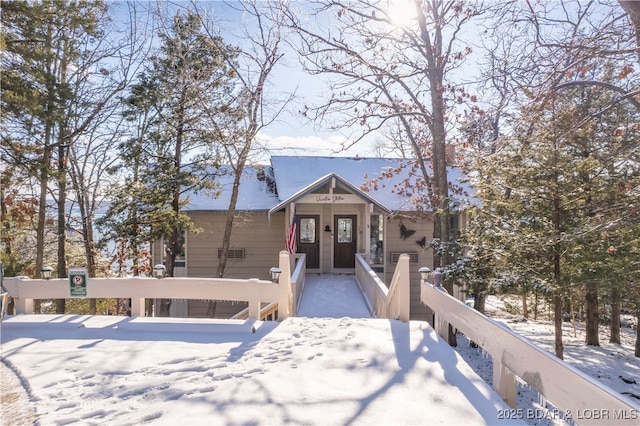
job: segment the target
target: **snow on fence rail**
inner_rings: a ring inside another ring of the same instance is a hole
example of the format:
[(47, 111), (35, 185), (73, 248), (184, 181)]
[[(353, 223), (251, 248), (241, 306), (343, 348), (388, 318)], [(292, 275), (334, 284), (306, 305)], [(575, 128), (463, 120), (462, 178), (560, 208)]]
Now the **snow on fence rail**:
[(421, 301), (435, 312), (434, 326), (439, 334), (446, 338), (449, 323), (493, 357), (493, 387), (513, 409), (516, 416), (519, 412), (516, 408), (516, 375), (522, 379), (554, 405), (562, 415), (572, 418), (576, 424), (602, 424), (604, 419), (609, 424), (640, 424), (640, 410), (631, 400), (595, 380), (546, 351), (536, 346), (526, 339), (461, 302), (443, 291), (441, 287), (436, 287), (425, 281), (421, 281)]
[[(190, 299), (221, 300), (249, 302), (249, 317), (259, 319), (261, 303), (275, 303), (281, 300), (283, 290), (278, 283), (255, 278), (247, 279), (201, 278), (184, 277), (176, 278), (87, 278), (85, 298), (130, 298), (132, 315), (137, 316), (144, 315), (144, 298), (169, 299)], [(15, 301), (16, 313), (20, 314), (33, 313), (33, 299), (58, 299), (71, 298), (69, 279), (46, 279), (4, 278), (4, 286)], [(279, 312), (281, 320), (288, 316), (288, 308)]]

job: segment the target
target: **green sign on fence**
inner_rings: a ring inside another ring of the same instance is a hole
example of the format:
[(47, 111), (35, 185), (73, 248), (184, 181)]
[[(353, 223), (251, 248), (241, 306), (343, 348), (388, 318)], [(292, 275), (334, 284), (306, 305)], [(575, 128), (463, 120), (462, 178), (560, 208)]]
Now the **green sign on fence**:
[(80, 268), (75, 269), (69, 269), (69, 275), (70, 297), (78, 297), (82, 298), (87, 296), (87, 273), (86, 269)]

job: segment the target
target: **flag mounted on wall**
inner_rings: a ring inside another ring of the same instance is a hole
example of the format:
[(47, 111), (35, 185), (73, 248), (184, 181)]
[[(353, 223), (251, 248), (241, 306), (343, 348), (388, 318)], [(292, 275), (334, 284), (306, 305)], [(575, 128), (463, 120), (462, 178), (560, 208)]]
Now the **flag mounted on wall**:
[(296, 211), (294, 206), (294, 211), (292, 220), (290, 225), (287, 230), (285, 239), (286, 249), (290, 254), (296, 253), (297, 249), (296, 231), (297, 219)]

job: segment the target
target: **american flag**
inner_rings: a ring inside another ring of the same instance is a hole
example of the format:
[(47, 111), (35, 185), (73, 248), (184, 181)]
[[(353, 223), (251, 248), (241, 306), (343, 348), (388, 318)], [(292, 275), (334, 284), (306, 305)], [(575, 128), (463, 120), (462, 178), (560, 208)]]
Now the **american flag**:
[(292, 220), (290, 225), (287, 230), (285, 239), (286, 249), (290, 254), (294, 254), (297, 250), (296, 231), (296, 226), (297, 218), (295, 209), (294, 207), (294, 212)]

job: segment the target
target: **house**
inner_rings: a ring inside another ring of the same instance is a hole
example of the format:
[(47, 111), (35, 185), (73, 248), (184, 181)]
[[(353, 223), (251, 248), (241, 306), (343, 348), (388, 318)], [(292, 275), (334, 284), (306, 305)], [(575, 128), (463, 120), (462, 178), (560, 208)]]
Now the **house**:
[[(422, 195), (412, 193), (412, 185), (419, 181), (420, 173), (413, 168), (410, 161), (400, 159), (297, 156), (272, 156), (270, 165), (249, 166), (245, 168), (241, 181), (227, 264), (224, 275), (228, 278), (255, 278), (269, 279), (269, 269), (278, 264), (278, 253), (285, 248), (285, 234), (292, 221), (296, 222), (297, 252), (305, 252), (307, 273), (332, 274), (353, 274), (356, 253), (365, 254), (371, 266), (385, 283), (390, 283), (400, 253), (409, 253), (412, 265), (411, 318), (425, 320), (427, 312), (419, 300), (419, 267), (433, 265), (433, 255), (429, 247), (433, 232), (430, 210)], [(222, 241), (233, 175), (220, 178), (220, 195), (216, 198), (206, 193), (192, 194), (184, 210), (202, 232), (185, 236), (184, 251), (176, 262), (174, 276), (214, 277), (221, 253)], [(206, 302), (184, 301), (173, 310), (181, 316), (198, 317), (206, 316)], [(461, 174), (458, 168), (452, 167), (449, 172), (451, 184), (461, 185), (463, 195), (469, 190), (460, 182)], [(464, 225), (464, 211), (458, 211), (451, 215), (452, 229)], [(162, 262), (159, 246), (155, 251), (154, 262)]]

